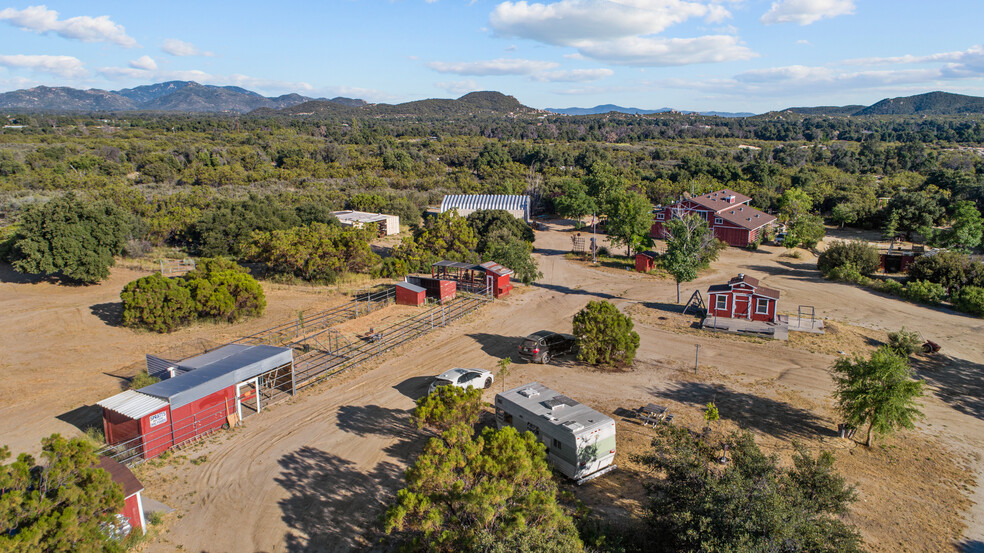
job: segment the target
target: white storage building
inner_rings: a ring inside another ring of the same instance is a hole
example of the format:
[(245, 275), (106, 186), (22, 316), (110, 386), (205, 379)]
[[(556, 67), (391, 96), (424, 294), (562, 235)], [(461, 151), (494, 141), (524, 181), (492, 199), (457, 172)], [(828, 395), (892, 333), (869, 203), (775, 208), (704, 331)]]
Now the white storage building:
[(440, 208), (440, 213), (456, 209), (459, 215), (464, 217), (475, 211), (484, 210), (505, 210), (517, 218), (521, 219), (528, 223), (530, 222), (530, 197), (526, 195), (446, 195), (442, 201)]
[(399, 217), (395, 215), (391, 215), (378, 213), (371, 213), (348, 210), (344, 211), (335, 211), (333, 214), (343, 226), (349, 226), (357, 228), (362, 228), (366, 225), (377, 225), (379, 228), (379, 236), (398, 234), (400, 230)]

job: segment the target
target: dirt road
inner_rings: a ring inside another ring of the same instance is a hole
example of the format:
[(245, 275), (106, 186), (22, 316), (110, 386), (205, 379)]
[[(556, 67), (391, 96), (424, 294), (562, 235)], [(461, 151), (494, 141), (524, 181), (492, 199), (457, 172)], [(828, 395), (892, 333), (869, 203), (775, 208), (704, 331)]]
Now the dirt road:
[[(591, 299), (608, 299), (623, 308), (670, 310), (676, 298), (674, 283), (627, 271), (591, 267), (563, 258), (571, 243), (563, 223), (537, 234), (536, 248), (544, 279), (533, 288), (517, 287), (513, 294), (366, 367), (315, 388), (246, 420), (245, 426), (178, 453), (194, 461), (163, 462), (140, 468), (150, 495), (178, 508), (165, 536), (149, 546), (149, 551), (170, 551), (179, 546), (188, 551), (347, 551), (365, 546), (365, 531), (401, 484), (402, 471), (422, 445), (420, 433), (410, 428), (408, 412), (434, 375), (454, 366), (494, 368), (497, 359), (514, 354), (522, 336), (542, 328), (570, 331), (571, 317)], [(505, 383), (497, 382), (490, 392), (536, 380), (607, 412), (660, 400), (688, 418), (710, 399), (717, 401), (725, 418), (772, 440), (835, 440), (829, 397), (832, 386), (828, 370), (835, 356), (771, 344), (672, 332), (658, 325), (639, 322), (641, 345), (636, 369), (619, 373), (595, 372), (566, 359), (548, 366), (516, 364)], [(896, 329), (903, 323), (944, 344), (946, 360), (916, 367), (935, 390), (925, 402), (926, 422), (919, 430), (965, 457), (984, 446), (984, 404), (980, 372), (984, 349), (980, 341), (982, 321), (946, 311), (929, 309), (851, 287), (820, 281), (812, 259), (783, 258), (779, 249), (762, 248), (757, 252), (727, 249), (711, 271), (683, 287), (685, 295), (744, 272), (783, 292), (781, 310), (794, 311), (799, 304), (816, 306), (818, 315), (874, 329)], [(67, 331), (59, 351), (41, 354), (47, 364), (66, 357), (58, 352), (76, 347), (70, 366), (75, 370), (101, 364), (100, 347), (89, 331), (107, 341), (108, 360), (121, 365), (136, 360), (160, 339), (122, 329), (100, 330), (91, 326)], [(929, 549), (918, 540), (899, 547), (905, 536), (932, 533), (922, 518), (909, 528), (879, 527), (860, 516), (866, 538), (880, 551)], [(0, 422), (0, 432), (35, 441), (50, 428), (72, 429), (51, 419), (60, 409), (36, 407), (40, 428), (21, 431), (12, 423)], [(36, 300), (49, 320), (77, 316), (47, 289)], [(859, 472), (852, 480), (861, 484), (866, 499), (897, 490)], [(110, 378), (98, 386), (75, 391), (80, 403), (95, 403), (115, 382)], [(984, 539), (979, 502), (969, 513), (967, 541)], [(18, 362), (37, 372), (46, 366), (29, 356), (38, 345), (19, 345)], [(45, 399), (54, 401), (73, 388), (48, 377)], [(286, 318), (306, 299), (279, 292), (291, 306), (276, 311)], [(692, 376), (696, 344), (700, 344), (700, 366), (716, 379)], [(0, 292), (30, 290), (38, 285), (4, 284)], [(22, 306), (20, 324), (30, 325), (31, 311)], [(195, 336), (209, 336), (208, 328), (187, 331)], [(16, 408), (0, 406), (0, 421)], [(938, 486), (932, 474), (921, 477)], [(271, 311), (279, 299), (270, 294)], [(975, 470), (981, 471), (981, 460), (975, 457)], [(228, 333), (247, 333), (236, 326)], [(17, 308), (28, 298), (11, 302)], [(130, 277), (113, 275), (123, 283)], [(929, 502), (927, 510), (942, 508)], [(1, 394), (17, 395), (0, 387)]]

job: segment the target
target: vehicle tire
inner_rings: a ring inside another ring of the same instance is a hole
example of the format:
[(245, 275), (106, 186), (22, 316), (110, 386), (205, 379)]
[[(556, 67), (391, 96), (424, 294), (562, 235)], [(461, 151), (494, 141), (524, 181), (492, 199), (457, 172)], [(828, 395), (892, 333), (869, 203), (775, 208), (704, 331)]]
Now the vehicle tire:
[(550, 358), (550, 354), (548, 352), (544, 352), (544, 353), (541, 358), (541, 364), (545, 364), (549, 363)]
[(487, 389), (491, 387), (492, 383), (492, 378), (488, 378), (485, 380), (484, 387), (486, 389)]

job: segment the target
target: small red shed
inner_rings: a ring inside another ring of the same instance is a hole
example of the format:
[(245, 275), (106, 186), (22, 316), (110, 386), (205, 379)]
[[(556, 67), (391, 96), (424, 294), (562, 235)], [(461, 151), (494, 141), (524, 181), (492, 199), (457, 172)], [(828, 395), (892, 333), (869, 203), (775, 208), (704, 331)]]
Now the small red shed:
[(400, 282), (395, 285), (396, 304), (401, 305), (420, 306), (425, 303), (426, 293), (426, 289), (408, 282)]
[(652, 271), (655, 267), (655, 264), (658, 254), (652, 251), (644, 251), (642, 252), (638, 252), (635, 257), (635, 271), (645, 273)]
[(141, 493), (144, 487), (130, 469), (109, 457), (101, 456), (99, 460), (99, 466), (110, 474), (112, 480), (122, 487), (125, 500), (124, 507), (121, 513), (129, 522), (132, 530), (138, 528), (146, 535), (146, 522), (143, 507)]
[(426, 291), (426, 297), (432, 298), (442, 303), (454, 299), (457, 289), (455, 281), (450, 280), (419, 276), (407, 276), (406, 281), (411, 284), (424, 288)]
[(125, 463), (138, 458), (151, 459), (175, 445), (183, 443), (222, 427), (233, 413), (242, 418), (244, 405), (258, 412), (262, 408), (260, 395), (270, 396), (278, 392), (293, 393), (293, 353), (291, 349), (264, 345), (229, 344), (205, 354), (182, 361), (153, 374), (166, 379), (136, 391), (128, 390), (99, 402), (103, 410), (104, 434), (109, 445), (120, 445), (123, 452), (117, 458)]
[(492, 261), (488, 261), (479, 265), (486, 273), (486, 284), (491, 290), (494, 297), (497, 298), (507, 295), (513, 287), (510, 281), (510, 276), (514, 271)]
[(769, 322), (776, 322), (776, 309), (780, 291), (760, 286), (758, 279), (740, 273), (726, 284), (714, 285), (708, 288), (708, 316), (722, 318), (738, 318), (756, 321)]

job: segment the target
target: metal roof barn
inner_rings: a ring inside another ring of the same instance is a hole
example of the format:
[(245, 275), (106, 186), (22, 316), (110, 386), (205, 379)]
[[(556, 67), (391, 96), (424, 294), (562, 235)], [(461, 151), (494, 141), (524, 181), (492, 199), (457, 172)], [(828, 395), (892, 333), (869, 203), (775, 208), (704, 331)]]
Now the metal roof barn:
[(530, 222), (530, 197), (526, 195), (446, 195), (441, 203), (440, 213), (456, 209), (459, 215), (464, 217), (475, 211), (484, 210), (505, 210), (517, 218), (521, 219), (528, 223)]
[(98, 406), (120, 414), (131, 419), (138, 419), (160, 410), (168, 406), (168, 402), (155, 397), (149, 396), (134, 390), (127, 390), (97, 403)]
[(208, 353), (177, 363), (178, 367), (189, 371), (140, 389), (140, 393), (168, 400), (172, 409), (180, 407), (213, 393), (250, 379), (293, 361), (292, 349), (262, 345), (253, 345), (231, 344)]

